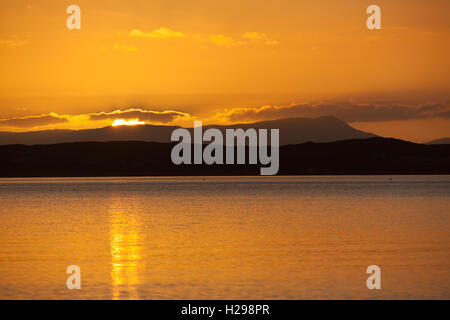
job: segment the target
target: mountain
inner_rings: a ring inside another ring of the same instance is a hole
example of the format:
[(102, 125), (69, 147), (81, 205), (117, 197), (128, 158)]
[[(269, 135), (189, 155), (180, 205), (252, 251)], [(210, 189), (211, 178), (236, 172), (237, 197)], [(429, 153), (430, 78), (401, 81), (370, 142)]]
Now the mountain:
[(433, 140), (427, 143), (428, 144), (450, 144), (450, 137), (446, 137), (448, 138), (442, 138)]
[[(175, 126), (153, 125), (138, 125), (136, 126), (120, 126), (83, 130), (57, 130), (37, 131), (21, 133), (7, 132), (0, 132), (0, 145), (15, 144), (24, 144), (28, 145), (41, 144), (50, 144), (72, 142), (81, 142), (96, 141), (100, 142), (113, 141), (146, 141), (166, 143), (170, 142), (170, 138), (172, 131), (180, 127)], [(349, 139), (362, 139), (376, 136), (375, 135), (357, 130), (348, 125), (344, 122), (332, 116), (326, 116), (318, 118), (291, 118), (258, 122), (247, 124), (240, 124), (225, 126), (214, 125), (210, 126), (204, 126), (203, 129), (216, 128), (224, 132), (228, 128), (232, 129), (241, 128), (245, 130), (249, 128), (262, 129), (280, 129), (280, 145), (305, 143), (309, 141), (316, 142), (328, 142)]]
[[(140, 176), (221, 175), (259, 175), (261, 165), (174, 165), (171, 160), (171, 151), (175, 143), (163, 143), (130, 141), (118, 142), (90, 142), (27, 146), (23, 145), (14, 145), (0, 146), (0, 177), (36, 177), (81, 176)], [(349, 140), (325, 143), (309, 143), (280, 146), (279, 175), (338, 174), (450, 174), (450, 145), (428, 145), (412, 143), (400, 140), (375, 137), (377, 138)]]

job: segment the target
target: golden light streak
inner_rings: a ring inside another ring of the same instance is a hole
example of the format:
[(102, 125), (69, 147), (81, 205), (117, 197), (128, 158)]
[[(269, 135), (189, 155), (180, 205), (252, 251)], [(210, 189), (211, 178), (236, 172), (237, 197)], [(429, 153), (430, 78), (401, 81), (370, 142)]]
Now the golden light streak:
[(112, 126), (132, 125), (142, 125), (146, 124), (145, 121), (139, 121), (139, 119), (126, 120), (122, 119), (117, 119), (113, 122)]

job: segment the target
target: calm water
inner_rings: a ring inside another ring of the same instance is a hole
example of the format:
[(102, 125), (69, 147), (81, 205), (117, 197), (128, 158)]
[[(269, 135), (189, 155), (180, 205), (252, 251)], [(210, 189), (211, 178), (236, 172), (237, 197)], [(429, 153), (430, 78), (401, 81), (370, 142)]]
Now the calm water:
[[(270, 177), (142, 178), (0, 179), (0, 299), (55, 299), (211, 299), (402, 298), (450, 298), (450, 176), (347, 176), (343, 177)], [(66, 267), (74, 264), (80, 266), (82, 275), (82, 290), (67, 290), (66, 285)], [(366, 286), (366, 267), (373, 264), (381, 266), (381, 290), (369, 291)]]

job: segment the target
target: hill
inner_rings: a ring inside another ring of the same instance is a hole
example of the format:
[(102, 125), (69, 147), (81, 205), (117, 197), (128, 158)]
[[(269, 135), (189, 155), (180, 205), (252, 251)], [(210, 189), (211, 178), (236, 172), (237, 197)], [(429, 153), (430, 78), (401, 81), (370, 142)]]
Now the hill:
[[(259, 175), (260, 165), (173, 165), (169, 156), (174, 143), (163, 143), (132, 141), (126, 142), (90, 142), (27, 146), (23, 145), (0, 146), (0, 177), (115, 176), (167, 176), (190, 175)], [(417, 144), (395, 139), (379, 138), (370, 138), (323, 143), (309, 143), (281, 146), (279, 175), (328, 174), (450, 174), (450, 145), (429, 145)]]
[[(57, 130), (37, 131), (20, 133), (10, 132), (0, 132), (0, 145), (15, 144), (23, 144), (27, 145), (42, 144), (51, 144), (73, 142), (85, 142), (94, 141), (98, 142), (117, 141), (149, 141), (154, 142), (169, 143), (171, 134), (175, 129), (180, 128), (175, 126), (153, 125), (138, 125), (136, 126), (126, 126), (106, 127), (97, 129), (79, 130)], [(316, 118), (292, 118), (259, 122), (247, 124), (239, 124), (227, 126), (204, 126), (204, 130), (212, 127), (220, 129), (223, 133), (228, 128), (240, 128), (244, 129), (251, 128), (259, 129), (263, 128), (272, 129), (280, 129), (280, 145), (297, 144), (310, 141), (315, 142), (327, 142), (348, 139), (362, 139), (376, 136), (375, 135), (357, 130), (348, 125), (344, 122), (331, 116)]]
[(433, 140), (427, 143), (428, 144), (450, 144), (450, 137), (446, 138), (442, 138)]

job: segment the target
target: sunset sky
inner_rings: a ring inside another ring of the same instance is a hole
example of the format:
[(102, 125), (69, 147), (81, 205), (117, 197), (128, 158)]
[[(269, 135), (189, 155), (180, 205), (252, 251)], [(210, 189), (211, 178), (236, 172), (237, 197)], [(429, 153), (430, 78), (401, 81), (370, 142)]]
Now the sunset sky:
[[(79, 129), (109, 126), (117, 119), (137, 119), (147, 123), (192, 125), (194, 118), (209, 123), (237, 123), (296, 116), (313, 117), (332, 114), (359, 129), (382, 135), (422, 142), (450, 135), (450, 0), (397, 0), (393, 1), (331, 0), (229, 0), (225, 1), (197, 0), (144, 0), (10, 1), (0, 0), (0, 131), (24, 131), (60, 128)], [(81, 7), (81, 30), (67, 30), (66, 25), (66, 7), (75, 3)], [(374, 3), (381, 7), (381, 30), (367, 30), (366, 25), (366, 7)]]

